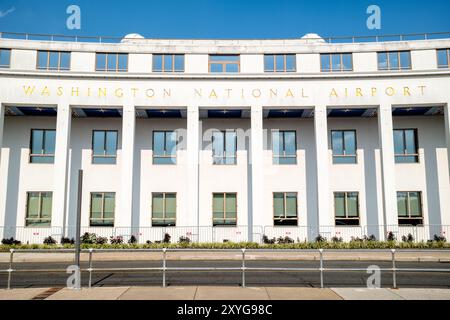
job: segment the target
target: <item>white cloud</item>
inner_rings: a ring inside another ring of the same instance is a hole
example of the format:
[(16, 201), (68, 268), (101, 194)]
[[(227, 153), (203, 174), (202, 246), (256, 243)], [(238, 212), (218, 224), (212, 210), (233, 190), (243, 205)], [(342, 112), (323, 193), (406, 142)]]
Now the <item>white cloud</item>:
[(15, 11), (15, 7), (12, 7), (10, 8), (5, 11), (0, 10), (0, 18), (2, 18)]

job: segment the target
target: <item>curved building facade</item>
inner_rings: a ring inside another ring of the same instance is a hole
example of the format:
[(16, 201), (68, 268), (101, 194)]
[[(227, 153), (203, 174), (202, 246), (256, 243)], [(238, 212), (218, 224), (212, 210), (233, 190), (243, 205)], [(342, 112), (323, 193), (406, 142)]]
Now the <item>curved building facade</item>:
[(435, 235), (448, 237), (450, 226), (449, 144), (450, 136), (448, 105), (450, 98), (450, 39), (354, 43), (331, 43), (309, 36), (303, 39), (277, 40), (153, 40), (133, 36), (116, 43), (0, 39), (0, 238), (14, 237), (23, 242), (40, 243), (49, 235), (55, 238), (74, 236), (77, 208), (79, 169), (83, 170), (82, 201), (82, 231), (104, 236), (122, 236), (127, 240), (133, 235), (141, 242), (162, 240), (166, 232), (176, 241), (182, 236), (199, 242), (261, 241), (264, 235), (270, 238), (288, 237), (296, 241), (314, 240), (319, 234), (328, 239), (335, 237), (348, 241), (353, 237), (373, 236), (384, 240), (390, 231), (399, 239), (409, 234), (417, 241), (432, 239)]

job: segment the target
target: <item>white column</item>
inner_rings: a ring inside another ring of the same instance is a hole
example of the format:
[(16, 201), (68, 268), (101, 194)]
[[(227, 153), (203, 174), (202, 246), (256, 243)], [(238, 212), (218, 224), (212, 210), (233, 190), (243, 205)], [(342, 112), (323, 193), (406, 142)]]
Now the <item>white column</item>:
[(5, 108), (0, 102), (0, 161), (1, 159), (1, 151), (3, 144), (3, 136), (4, 120)]
[(7, 163), (2, 161), (3, 134), (4, 122), (5, 107), (0, 103), (0, 227), (4, 225), (5, 221), (6, 206), (7, 190), (7, 176), (8, 172), (7, 168), (2, 166), (2, 163)]
[(188, 106), (187, 111), (187, 171), (187, 213), (186, 217), (191, 226), (199, 226), (200, 221), (199, 214), (199, 145), (200, 135), (199, 112), (198, 106)]
[[(448, 165), (449, 175), (450, 173), (450, 112), (449, 107), (450, 109), (450, 103), (446, 103), (448, 104), (444, 106), (445, 122), (445, 133), (447, 150), (448, 160)], [(448, 197), (448, 196), (449, 195), (445, 196)]]
[(251, 169), (251, 195), (248, 196), (251, 200), (251, 206), (252, 210), (248, 212), (248, 223), (249, 241), (253, 241), (253, 226), (264, 226), (263, 219), (263, 146), (264, 142), (263, 127), (263, 108), (259, 105), (254, 105), (251, 110), (251, 155), (250, 159)]
[(63, 103), (58, 105), (57, 111), (56, 128), (55, 158), (54, 163), (54, 184), (52, 218), (52, 227), (62, 227), (62, 233), (64, 236), (65, 230), (67, 203), (67, 193), (68, 183), (69, 161), (70, 136), (71, 128), (71, 112), (69, 104)]
[(314, 113), (314, 121), (315, 139), (316, 157), (317, 191), (317, 204), (318, 222), (319, 226), (334, 226), (334, 214), (330, 207), (331, 195), (330, 195), (329, 172), (328, 136), (327, 115), (327, 109), (326, 105), (316, 105)]
[(378, 115), (378, 126), (381, 155), (382, 181), (383, 198), (384, 228), (384, 235), (386, 236), (387, 232), (391, 230), (386, 225), (398, 225), (397, 216), (397, 199), (395, 181), (395, 163), (394, 148), (393, 131), (392, 108), (390, 104), (385, 103), (380, 105)]
[(134, 104), (128, 103), (123, 106), (122, 125), (122, 133), (121, 174), (121, 193), (120, 212), (116, 211), (115, 221), (116, 220), (115, 226), (120, 227), (132, 227), (133, 199), (133, 171), (135, 147), (135, 125), (136, 121)]

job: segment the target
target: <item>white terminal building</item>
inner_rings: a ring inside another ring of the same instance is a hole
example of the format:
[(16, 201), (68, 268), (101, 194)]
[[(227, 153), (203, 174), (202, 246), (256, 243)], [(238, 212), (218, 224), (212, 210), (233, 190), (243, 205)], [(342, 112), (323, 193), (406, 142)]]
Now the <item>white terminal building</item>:
[(14, 238), (26, 243), (41, 243), (45, 237), (74, 237), (77, 213), (79, 169), (83, 170), (81, 201), (82, 232), (93, 232), (100, 236), (123, 236), (126, 242), (133, 234), (140, 243), (161, 241), (167, 232), (175, 243), (182, 236), (198, 242), (246, 241), (262, 242), (263, 237), (288, 237), (296, 241), (313, 241), (319, 235), (328, 239), (373, 236), (382, 240), (391, 232), (399, 239), (409, 234), (417, 241), (426, 241), (436, 236), (450, 237), (449, 120), (450, 82), (450, 39), (398, 40), (337, 43), (313, 35), (285, 40), (175, 40), (145, 39), (136, 34), (108, 43), (77, 38), (20, 39), (3, 35), (0, 44), (0, 238)]

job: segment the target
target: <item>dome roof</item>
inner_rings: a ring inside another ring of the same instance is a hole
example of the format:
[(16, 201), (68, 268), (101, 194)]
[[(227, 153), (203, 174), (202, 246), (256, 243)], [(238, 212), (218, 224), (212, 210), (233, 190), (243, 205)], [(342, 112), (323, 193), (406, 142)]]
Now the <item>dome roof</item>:
[(305, 35), (300, 39), (307, 40), (309, 42), (317, 42), (324, 43), (325, 41), (324, 39), (317, 34), (315, 33), (309, 33)]
[(129, 33), (131, 34), (127, 34), (121, 41), (121, 42), (125, 42), (135, 40), (146, 39), (143, 36), (137, 33)]

